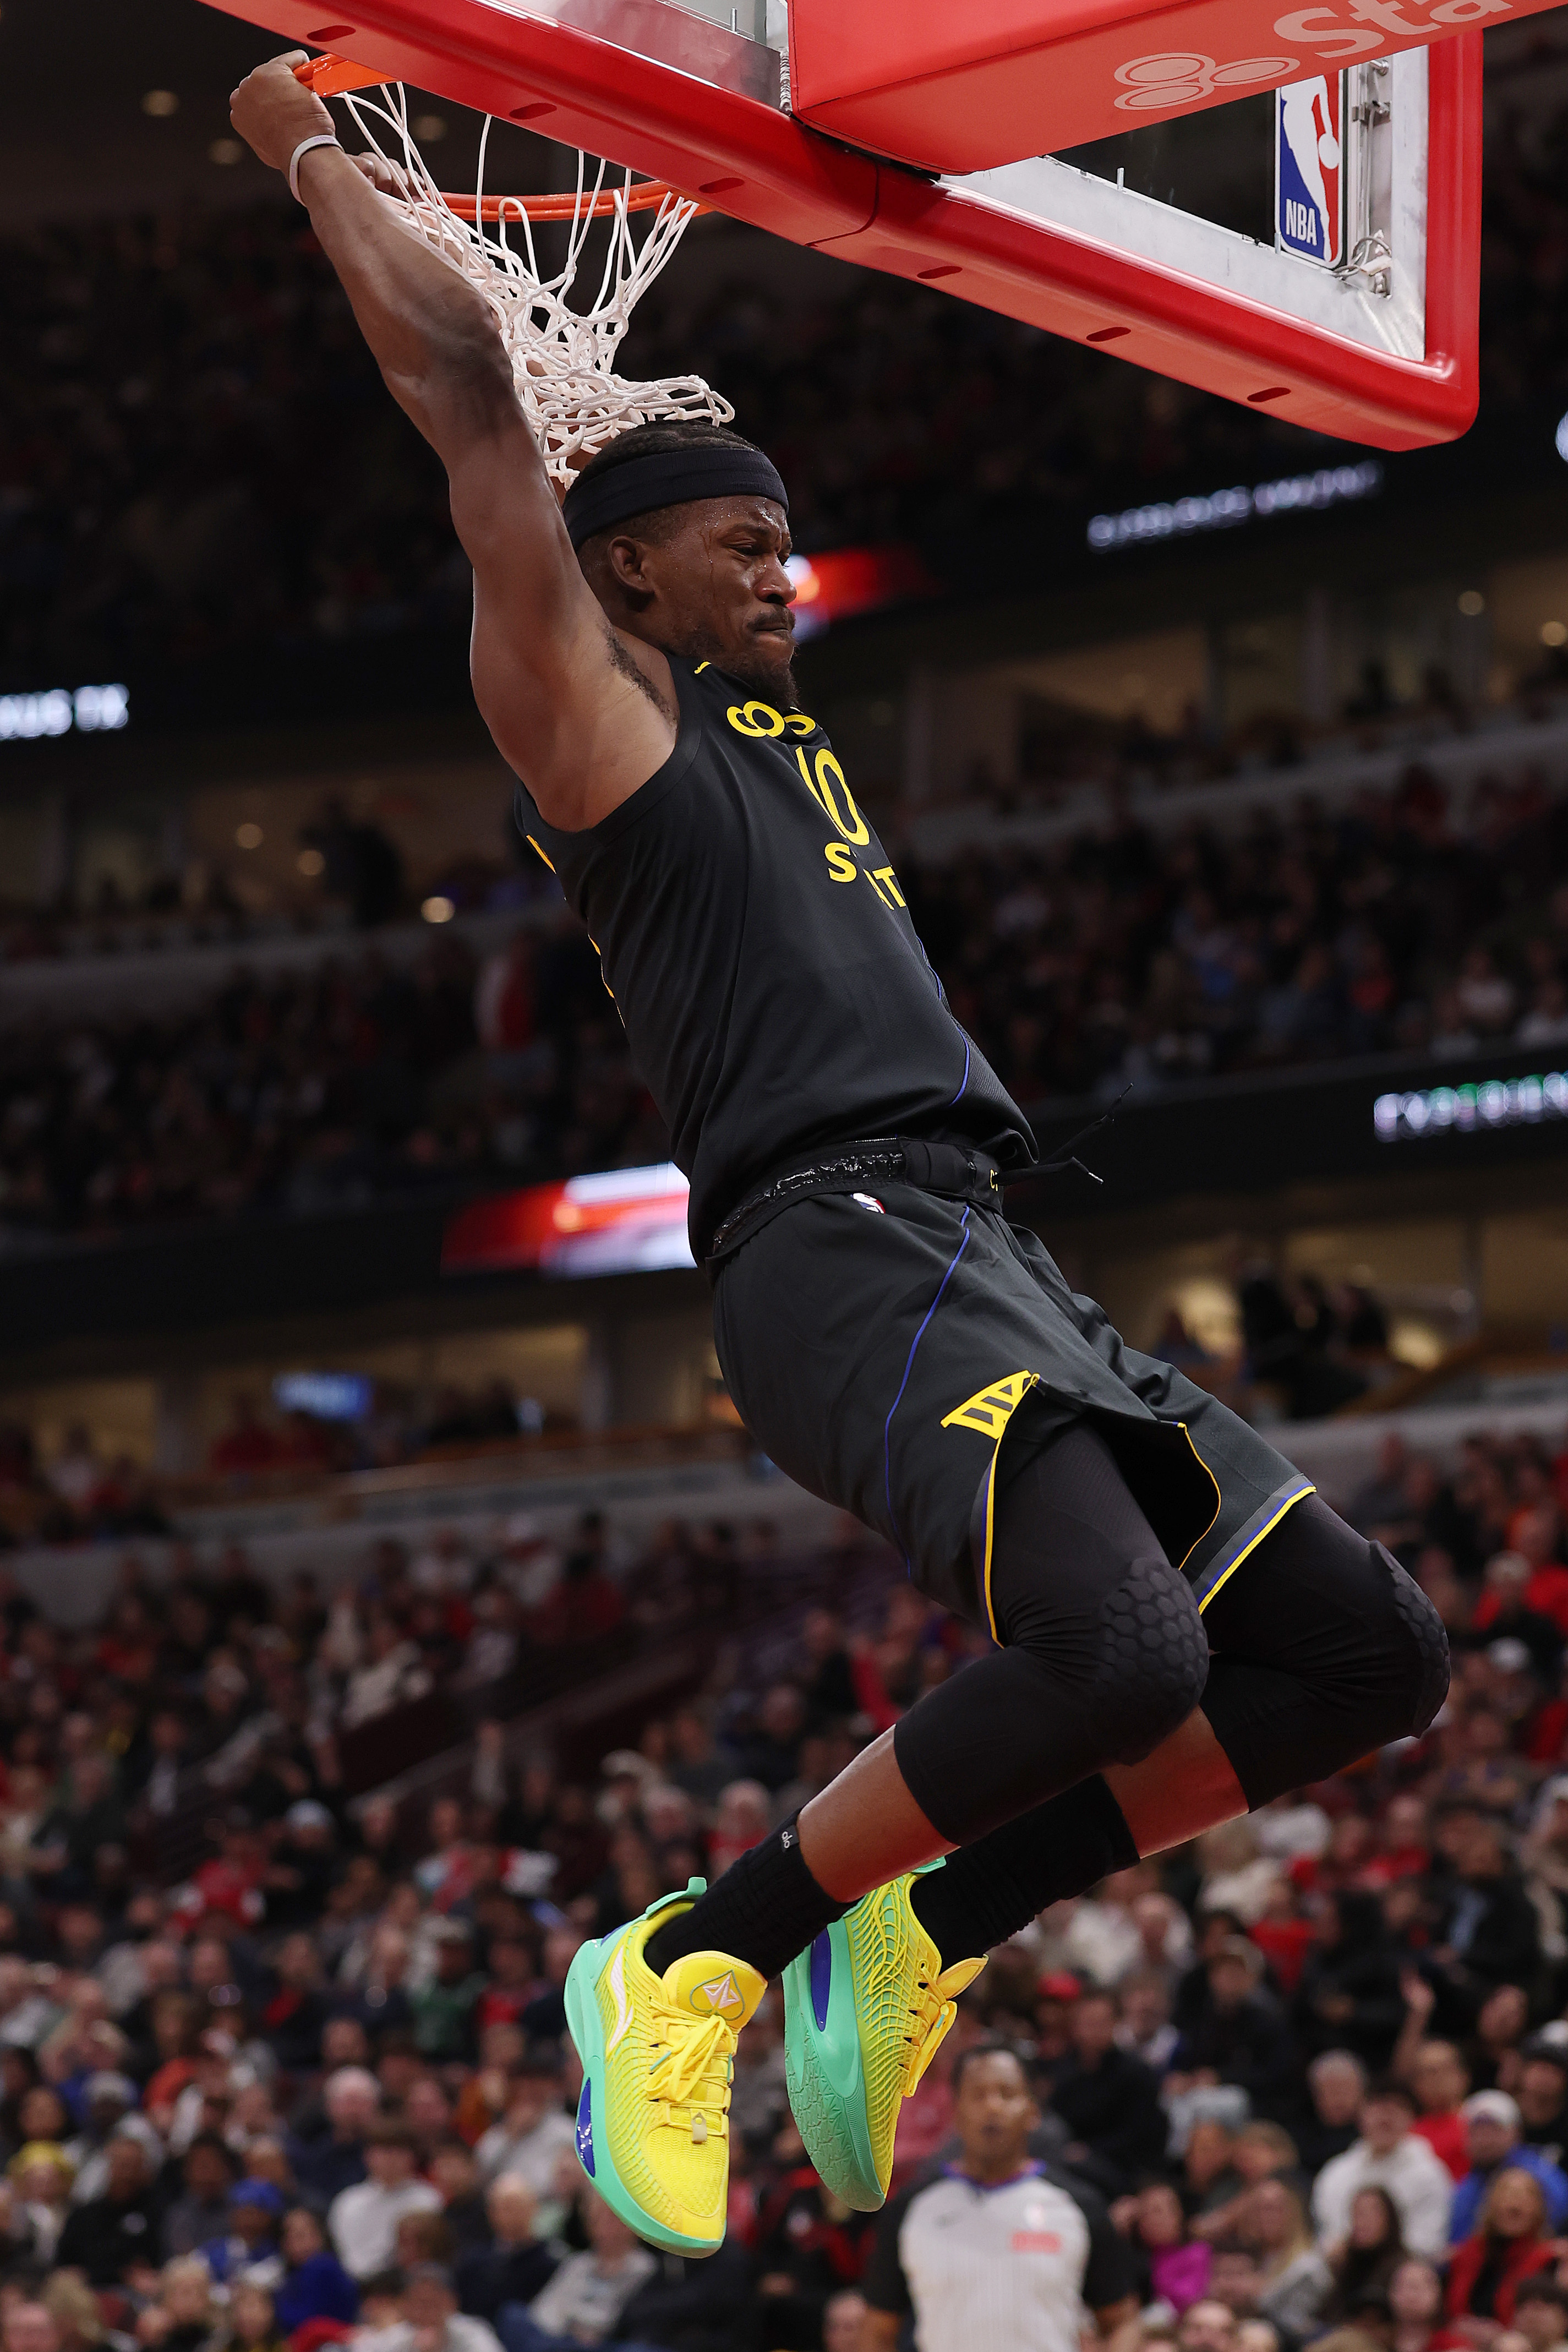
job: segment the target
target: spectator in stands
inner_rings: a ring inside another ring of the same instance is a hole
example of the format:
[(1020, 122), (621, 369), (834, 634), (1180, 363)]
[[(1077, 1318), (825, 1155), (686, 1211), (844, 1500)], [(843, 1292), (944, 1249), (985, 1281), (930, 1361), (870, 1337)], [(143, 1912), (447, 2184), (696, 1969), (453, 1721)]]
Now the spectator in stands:
[(538, 2203), (526, 2180), (515, 2174), (502, 2173), (491, 2185), (485, 2202), (491, 2233), (488, 2242), (474, 2245), (460, 2256), (454, 2273), (461, 2309), (493, 2324), (504, 2305), (530, 2304), (548, 2283), (559, 2259), (549, 2245), (534, 2235)]
[(1521, 2281), (1515, 2293), (1513, 2324), (1531, 2347), (1531, 2352), (1553, 2352), (1568, 2335), (1568, 2291), (1556, 2276), (1539, 2271)]
[(1458, 2352), (1465, 2338), (1444, 2324), (1444, 2291), (1442, 2279), (1432, 2264), (1411, 2257), (1396, 2266), (1388, 2286), (1388, 2303), (1393, 2324), (1390, 2352)]
[(1455, 2189), (1449, 2225), (1451, 2241), (1456, 2244), (1473, 2236), (1479, 2226), (1479, 2216), (1494, 2181), (1506, 2168), (1528, 2173), (1540, 2186), (1549, 2221), (1555, 2231), (1568, 2221), (1568, 2177), (1543, 2150), (1522, 2143), (1519, 2104), (1506, 2094), (1496, 2090), (1476, 2093), (1463, 2107), (1469, 2166)]
[(244, 2278), (264, 2274), (269, 2280), (276, 2275), (277, 2265), (277, 2234), (286, 2201), (277, 2188), (266, 2179), (248, 2178), (238, 2182), (230, 2194), (226, 2231), (200, 2248), (202, 2256), (217, 2284), (227, 2286)]
[(1301, 2200), (1286, 2179), (1275, 2176), (1258, 2182), (1249, 2192), (1240, 2224), (1242, 2236), (1256, 2254), (1258, 2265), (1256, 2310), (1278, 2328), (1284, 2342), (1303, 2342), (1314, 2333), (1333, 2284), (1330, 2266), (1315, 2244)]
[(329, 2247), (320, 2219), (305, 2206), (294, 2206), (283, 2219), (278, 2239), (283, 2273), (273, 2287), (275, 2315), (281, 2331), (289, 2336), (313, 2319), (347, 2325), (354, 2320), (359, 2307), (359, 2292), (354, 2280)]
[(333, 2200), (327, 2218), (331, 2244), (348, 2273), (361, 2282), (388, 2268), (394, 2258), (397, 2223), (406, 2213), (438, 2210), (442, 2202), (436, 2189), (415, 2177), (416, 2142), (412, 2129), (394, 2121), (377, 2121), (363, 2136), (368, 2179), (341, 2190)]
[(1537, 1917), (1522, 1882), (1511, 1864), (1506, 1834), (1500, 1823), (1479, 1811), (1467, 1809), (1453, 1818), (1449, 1850), (1456, 1867), (1455, 1887), (1439, 1928), (1439, 1944), (1448, 1957), (1433, 1963), (1452, 1991), (1473, 1999), (1498, 1986), (1529, 1983), (1540, 1962), (1540, 1934)]
[(110, 2145), (107, 2185), (102, 2195), (71, 2210), (53, 2252), (60, 2267), (80, 2269), (91, 2286), (115, 2288), (129, 2273), (156, 2265), (159, 2251), (159, 2211), (144, 2149), (139, 2140), (121, 2135)]
[(1176, 2316), (1207, 2294), (1212, 2257), (1207, 2242), (1190, 2236), (1179, 2196), (1169, 2182), (1154, 2179), (1140, 2188), (1127, 2218), (1133, 2248), (1141, 2263), (1143, 2301), (1166, 2304)]
[(1297, 2136), (1304, 2167), (1309, 2175), (1315, 2177), (1332, 2158), (1344, 2153), (1356, 2141), (1367, 2085), (1366, 2073), (1360, 2061), (1348, 2052), (1333, 2050), (1313, 2060), (1306, 2070), (1307, 2086), (1312, 2104), (1312, 2119), (1301, 2126)]
[(1323, 2305), (1324, 2315), (1340, 2323), (1354, 2322), (1385, 2296), (1393, 2273), (1406, 2252), (1400, 2210), (1386, 2189), (1363, 2186), (1353, 2197), (1345, 2235), (1324, 2250), (1332, 2281)]
[(1346, 1889), (1332, 1895), (1315, 1949), (1309, 1953), (1291, 2008), (1294, 2030), (1301, 2047), (1314, 2056), (1330, 2048), (1352, 2050), (1373, 2073), (1387, 2067), (1405, 2016), (1398, 1958), (1391, 1948), (1378, 1898), (1374, 1894)]
[(572, 2352), (572, 2347), (602, 2345), (615, 2337), (622, 2312), (635, 2291), (653, 2276), (657, 2266), (653, 2256), (591, 2189), (580, 2198), (588, 2251), (567, 2256), (548, 2284), (528, 2305), (504, 2305), (497, 2316), (497, 2331), (506, 2352)]
[(1113, 1995), (1090, 1990), (1076, 2003), (1071, 2019), (1071, 2056), (1054, 2074), (1051, 2103), (1071, 2134), (1066, 2159), (1095, 2179), (1111, 2195), (1124, 2194), (1145, 2171), (1159, 2165), (1164, 2156), (1168, 2126), (1158, 2103), (1158, 2078), (1136, 2058), (1115, 2045), (1116, 2005)]
[(1546, 2205), (1541, 2184), (1533, 2176), (1516, 2167), (1502, 2168), (1491, 2183), (1483, 2204), (1477, 2231), (1455, 2249), (1448, 2271), (1447, 2303), (1450, 2316), (1494, 2320), (1506, 2327), (1512, 2323), (1515, 2295), (1521, 2281), (1553, 2263), (1559, 2251), (1548, 2233)]
[[(1448, 2042), (1423, 2041), (1416, 2042), (1408, 2071), (1419, 2110), (1412, 2129), (1433, 2147), (1456, 2180), (1462, 2179), (1471, 2162), (1463, 2107), (1470, 2078), (1458, 2048)], [(1414, 1990), (1419, 1987), (1419, 2006), (1428, 2015), (1433, 1995), (1423, 1980), (1410, 1976), (1404, 1982), (1407, 2005)], [(1416, 2011), (1407, 2007), (1407, 2019)]]
[(1412, 2252), (1436, 2262), (1446, 2255), (1452, 2189), (1450, 2175), (1426, 2141), (1413, 2135), (1414, 2101), (1403, 2085), (1385, 2080), (1368, 2091), (1360, 2116), (1360, 2135), (1344, 2154), (1331, 2160), (1317, 2176), (1312, 2197), (1312, 2214), (1320, 2244), (1327, 2249), (1350, 2239), (1353, 2201), (1364, 2188), (1385, 2189), (1396, 2210), (1404, 2243)]
[(205, 2352), (217, 2342), (220, 2316), (214, 2301), (212, 2273), (201, 2259), (185, 2255), (166, 2263), (161, 2274), (156, 2301), (149, 2302), (139, 2315), (136, 2333), (139, 2343), (158, 2347), (158, 2352)]
[(481, 2179), (489, 2183), (505, 2175), (521, 2179), (537, 2199), (551, 2193), (561, 2155), (574, 2147), (574, 2123), (562, 2105), (559, 2063), (542, 2050), (526, 2055), (512, 2071), (505, 2116), (480, 2137), (476, 2152)]

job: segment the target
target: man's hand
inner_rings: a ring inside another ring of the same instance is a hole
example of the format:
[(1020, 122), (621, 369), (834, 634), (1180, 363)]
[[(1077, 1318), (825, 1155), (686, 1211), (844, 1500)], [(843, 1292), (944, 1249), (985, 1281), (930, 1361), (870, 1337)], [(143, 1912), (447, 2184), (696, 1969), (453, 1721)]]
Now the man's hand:
[(297, 48), (267, 61), (249, 74), (231, 95), (231, 122), (265, 164), (285, 173), (301, 141), (321, 134), (336, 136), (334, 122), (324, 102), (296, 78), (294, 68), (308, 61), (308, 52)]

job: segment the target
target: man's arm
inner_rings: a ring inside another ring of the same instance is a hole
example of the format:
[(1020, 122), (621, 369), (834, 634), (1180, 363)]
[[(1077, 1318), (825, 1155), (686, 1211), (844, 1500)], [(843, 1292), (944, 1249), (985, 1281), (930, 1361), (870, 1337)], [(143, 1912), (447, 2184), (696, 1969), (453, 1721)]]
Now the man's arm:
[[(651, 776), (673, 750), (676, 729), (669, 667), (661, 652), (615, 632), (582, 576), (553, 488), (516, 394), (510, 363), (486, 301), (432, 247), (406, 228), (371, 181), (386, 167), (361, 167), (335, 147), (316, 147), (301, 158), (297, 179), (316, 234), (336, 271), (391, 393), (441, 458), (449, 478), (454, 525), (474, 568), (476, 609), (471, 663), (476, 698), (502, 754), (525, 782), (549, 824), (573, 831), (600, 821)], [(294, 77), (306, 54), (296, 50), (256, 68), (232, 95), (231, 120), (263, 161), (284, 172), (301, 141), (334, 128), (324, 104)]]

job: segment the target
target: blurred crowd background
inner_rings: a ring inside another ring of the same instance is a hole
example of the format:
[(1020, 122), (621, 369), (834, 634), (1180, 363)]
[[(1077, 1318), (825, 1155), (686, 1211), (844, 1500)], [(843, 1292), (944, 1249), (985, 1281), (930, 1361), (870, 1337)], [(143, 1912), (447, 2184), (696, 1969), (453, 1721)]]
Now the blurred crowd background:
[[(237, 1545), (206, 1560), (187, 1548), (155, 1576), (129, 1555), (101, 1618), (66, 1628), (0, 1576), (0, 2333), (10, 2352), (141, 2345), (304, 2352), (338, 2340), (401, 2352), (434, 2330), (460, 2352), (538, 2352), (538, 2339), (709, 2352), (860, 2352), (862, 2284), (885, 2222), (837, 2206), (805, 2163), (785, 2096), (778, 1991), (740, 2042), (729, 2237), (720, 2256), (691, 2265), (640, 2249), (596, 2200), (571, 2152), (578, 2072), (563, 2031), (562, 1980), (573, 1952), (692, 1874), (716, 1874), (973, 1653), (977, 1639), (901, 1582), (873, 1580), (851, 1610), (800, 1605), (761, 1642), (738, 1633), (675, 1705), (621, 1717), (624, 1744), (571, 1753), (494, 1709), (439, 1771), (348, 1793), (343, 1738), (454, 1677), (500, 1693), (531, 1652), (734, 1616), (774, 1538), (673, 1523), (630, 1549), (590, 1518), (571, 1541), (481, 1541), (457, 1527), (409, 1547), (383, 1538), (348, 1580), (262, 1576)], [(1390, 1441), (1348, 1507), (1433, 1593), (1454, 1640), (1454, 1691), (1430, 1733), (1051, 1909), (992, 1958), (904, 2117), (894, 2189), (955, 2152), (954, 2062), (982, 2043), (1016, 2054), (1038, 2106), (1030, 2147), (1107, 2201), (1134, 2270), (1141, 2343), (1191, 2352), (1552, 2352), (1568, 2315), (1568, 1452), (1479, 1434), (1445, 1459)], [(200, 1828), (176, 1858), (166, 1828), (177, 1814)]]

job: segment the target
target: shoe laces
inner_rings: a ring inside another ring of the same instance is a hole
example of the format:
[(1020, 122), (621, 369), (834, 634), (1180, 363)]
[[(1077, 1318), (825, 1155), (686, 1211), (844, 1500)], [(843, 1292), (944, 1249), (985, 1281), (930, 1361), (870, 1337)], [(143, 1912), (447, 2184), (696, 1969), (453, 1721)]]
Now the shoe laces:
[(649, 2076), (648, 2097), (666, 2108), (665, 2121), (678, 2123), (677, 2110), (685, 2110), (693, 2140), (701, 2144), (716, 2127), (721, 2133), (730, 2097), (737, 2030), (717, 2013), (700, 2018), (657, 1993), (653, 1998), (651, 2040), (654, 2053)]
[(904, 2069), (903, 2095), (906, 2098), (915, 2091), (956, 2016), (956, 1998), (946, 1997), (938, 1985), (923, 1975), (916, 1979), (916, 1997), (908, 2008), (914, 2029), (905, 2038), (906, 2053)]

